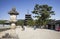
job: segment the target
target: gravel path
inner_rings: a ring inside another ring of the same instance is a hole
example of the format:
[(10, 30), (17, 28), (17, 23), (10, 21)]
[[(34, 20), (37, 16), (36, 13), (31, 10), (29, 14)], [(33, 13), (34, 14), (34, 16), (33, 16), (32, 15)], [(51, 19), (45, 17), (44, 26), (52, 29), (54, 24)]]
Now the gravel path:
[[(24, 31), (23, 32), (21, 28), (16, 28), (15, 31), (11, 30), (3, 31), (5, 32), (0, 32), (0, 36), (1, 38), (2, 34), (5, 35), (3, 34), (9, 32), (10, 34), (16, 36), (14, 35), (18, 35), (19, 39), (60, 39), (60, 32), (55, 31), (51, 30), (43, 29), (38, 29), (34, 30), (33, 28), (28, 28), (26, 26)], [(13, 33), (15, 34), (12, 34)]]

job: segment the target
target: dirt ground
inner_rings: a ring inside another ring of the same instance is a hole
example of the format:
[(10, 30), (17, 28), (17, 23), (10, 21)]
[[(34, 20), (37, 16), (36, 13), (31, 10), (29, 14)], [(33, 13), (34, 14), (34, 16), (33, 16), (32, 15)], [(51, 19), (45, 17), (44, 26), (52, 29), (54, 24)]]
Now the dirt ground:
[(4, 33), (8, 33), (15, 36), (16, 34), (19, 38), (20, 39), (60, 39), (60, 32), (54, 31), (54, 30), (42, 29), (37, 29), (35, 30), (32, 28), (25, 27), (25, 30), (23, 32), (21, 27), (18, 27), (14, 30), (11, 29), (6, 31), (0, 32), (0, 37), (4, 35), (6, 34)]

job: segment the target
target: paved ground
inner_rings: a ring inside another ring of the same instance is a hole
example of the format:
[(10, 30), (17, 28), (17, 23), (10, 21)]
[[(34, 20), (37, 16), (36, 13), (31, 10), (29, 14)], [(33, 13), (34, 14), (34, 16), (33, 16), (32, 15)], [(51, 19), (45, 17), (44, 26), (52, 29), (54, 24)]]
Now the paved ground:
[[(16, 35), (18, 35), (19, 39), (60, 39), (60, 32), (57, 32), (52, 30), (42, 29), (38, 29), (34, 30), (33, 28), (29, 28), (25, 27), (25, 31), (21, 31), (23, 30), (20, 28), (16, 28), (14, 32), (14, 30), (9, 30), (2, 32), (0, 32), (0, 36), (1, 38), (2, 34), (5, 35), (3, 34), (9, 32), (10, 34), (15, 36)], [(11, 33), (12, 33), (13, 34), (11, 34)]]

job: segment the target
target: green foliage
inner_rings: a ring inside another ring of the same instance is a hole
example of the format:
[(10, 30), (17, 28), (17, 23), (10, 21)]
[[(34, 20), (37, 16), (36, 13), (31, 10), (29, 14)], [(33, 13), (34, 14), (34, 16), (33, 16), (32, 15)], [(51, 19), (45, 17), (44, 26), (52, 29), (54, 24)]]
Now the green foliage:
[(18, 20), (17, 23), (17, 25), (24, 25), (24, 20)]
[(36, 15), (34, 16), (38, 19), (37, 22), (39, 25), (46, 25), (48, 21), (51, 16), (51, 15), (55, 15), (54, 12), (53, 10), (52, 12), (52, 7), (47, 5), (42, 5), (36, 4), (33, 11), (31, 12)]
[(5, 22), (5, 20), (0, 20), (0, 24), (4, 24)]
[(34, 21), (32, 20), (27, 20), (27, 25), (32, 26), (34, 25)]

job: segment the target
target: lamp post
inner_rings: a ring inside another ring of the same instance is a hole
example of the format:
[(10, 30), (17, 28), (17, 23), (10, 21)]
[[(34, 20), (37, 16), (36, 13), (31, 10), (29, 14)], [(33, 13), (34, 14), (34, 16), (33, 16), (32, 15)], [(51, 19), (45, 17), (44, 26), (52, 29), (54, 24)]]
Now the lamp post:
[(11, 28), (14, 29), (16, 28), (17, 16), (18, 15), (20, 14), (15, 10), (17, 9), (13, 7), (11, 11), (8, 12), (9, 15), (10, 13), (10, 18)]

